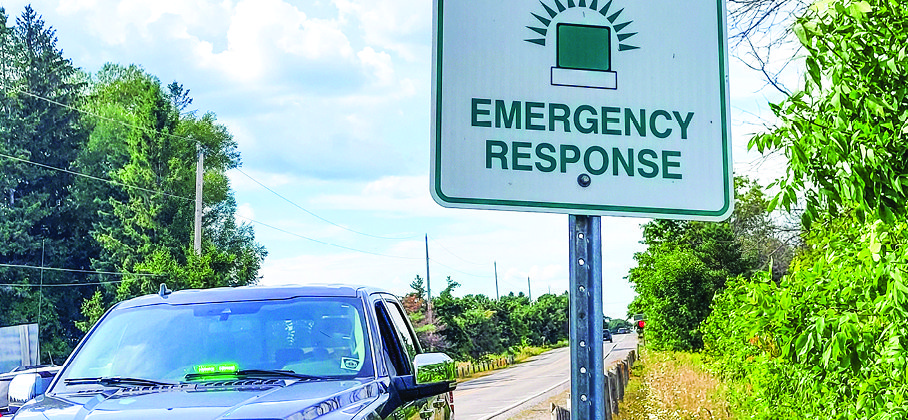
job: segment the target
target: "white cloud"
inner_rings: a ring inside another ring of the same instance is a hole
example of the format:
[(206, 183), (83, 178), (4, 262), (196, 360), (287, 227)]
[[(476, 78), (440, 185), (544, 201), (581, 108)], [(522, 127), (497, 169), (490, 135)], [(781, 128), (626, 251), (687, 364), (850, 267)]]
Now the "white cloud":
[(419, 61), (428, 59), (431, 32), (432, 22), (432, 2), (423, 0), (334, 0), (342, 19), (353, 18), (358, 21), (363, 32), (364, 41), (367, 45), (371, 45), (396, 52), (407, 61)]
[(327, 62), (331, 61), (350, 62), (353, 56), (353, 51), (348, 40), (335, 21), (308, 19), (306, 14), (290, 4), (277, 0), (243, 0), (236, 5), (227, 34), (227, 49), (219, 54), (210, 49), (210, 44), (200, 42), (196, 50), (200, 55), (199, 59), (207, 67), (225, 70), (237, 80), (260, 80), (271, 70), (276, 68), (282, 62), (281, 55), (297, 57), (312, 61)]
[(423, 196), (421, 188), (426, 186), (425, 177), (421, 176), (404, 177), (398, 176), (388, 176), (368, 183), (363, 189), (363, 194), (367, 196), (385, 196), (395, 198), (413, 198)]
[[(223, 28), (221, 24), (232, 10), (232, 4), (226, 1), (219, 4), (215, 2), (188, 2), (180, 0), (160, 0), (156, 1), (134, 0), (115, 1), (95, 0), (61, 0), (56, 11), (62, 15), (80, 14), (85, 21), (84, 28), (95, 34), (98, 40), (113, 45), (124, 45), (139, 37), (147, 40), (187, 38), (189, 32), (200, 32), (206, 35)], [(162, 31), (153, 25), (167, 21), (168, 31)]]
[(71, 18), (78, 18), (82, 23), (80, 30), (91, 33), (95, 41), (123, 51), (116, 52), (119, 61), (158, 55), (196, 67), (210, 73), (227, 75), (234, 82), (270, 84), (298, 73), (309, 79), (318, 79), (307, 72), (319, 75), (350, 72), (339, 70), (357, 67), (358, 59), (336, 13), (333, 18), (319, 19), (310, 17), (298, 7), (282, 0), (199, 1), (167, 0), (150, 1), (144, 0), (61, 0), (56, 12)]
[(288, 183), (288, 177), (281, 174), (274, 174), (243, 168), (241, 173), (237, 170), (231, 170), (227, 171), (227, 175), (230, 180), (231, 188), (239, 192), (243, 192), (260, 189), (262, 187), (252, 179), (242, 174), (245, 173), (256, 179), (267, 179), (267, 185), (277, 186)]
[(239, 220), (240, 224), (248, 222), (248, 220), (255, 220), (255, 213), (250, 203), (245, 203), (238, 206), (235, 214)]
[(392, 60), (390, 55), (384, 52), (376, 52), (372, 47), (367, 47), (356, 54), (364, 66), (371, 71), (372, 75), (376, 80), (379, 86), (388, 86), (393, 80), (394, 73)]
[(350, 210), (363, 209), (397, 214), (400, 218), (407, 215), (418, 215), (428, 217), (434, 217), (451, 216), (456, 214), (473, 213), (468, 210), (445, 209), (436, 204), (430, 196), (427, 175), (420, 176), (386, 176), (367, 183), (361, 190), (348, 193), (330, 193), (314, 197), (312, 201), (327, 207)]
[(360, 284), (382, 288), (398, 294), (408, 293), (409, 284), (424, 265), (424, 261), (416, 260), (397, 260), (375, 256), (352, 253), (339, 253), (330, 255), (305, 255), (279, 260), (266, 260), (259, 274), (263, 277), (259, 284), (268, 285), (330, 283)]

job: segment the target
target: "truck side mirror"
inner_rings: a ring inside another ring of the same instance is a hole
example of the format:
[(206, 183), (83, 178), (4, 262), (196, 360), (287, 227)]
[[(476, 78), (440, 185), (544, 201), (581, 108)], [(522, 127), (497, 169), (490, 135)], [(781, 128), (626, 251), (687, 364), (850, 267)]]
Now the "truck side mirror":
[(32, 372), (30, 373), (23, 373), (15, 376), (11, 381), (9, 385), (8, 396), (9, 412), (14, 413), (28, 401), (45, 392), (52, 378), (44, 378), (38, 373)]
[(455, 364), (451, 358), (442, 353), (417, 354), (413, 361), (415, 375), (393, 377), (393, 383), (403, 401), (411, 401), (452, 391), (456, 388)]
[(427, 384), (441, 382), (452, 382), (456, 381), (455, 364), (453, 360), (445, 354), (441, 353), (425, 353), (416, 355), (413, 361), (415, 372), (416, 384)]

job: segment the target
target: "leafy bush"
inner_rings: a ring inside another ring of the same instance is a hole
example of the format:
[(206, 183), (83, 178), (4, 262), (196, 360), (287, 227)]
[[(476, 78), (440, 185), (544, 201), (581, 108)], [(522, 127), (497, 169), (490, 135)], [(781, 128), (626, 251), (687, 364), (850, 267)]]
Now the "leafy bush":
[(795, 262), (790, 274), (777, 284), (766, 274), (737, 282), (715, 300), (711, 316), (703, 326), (707, 352), (727, 378), (740, 380), (751, 393), (744, 396), (755, 418), (844, 418), (908, 418), (908, 353), (904, 350), (908, 342), (908, 291), (903, 272), (908, 265), (908, 221), (886, 226), (883, 222), (853, 223), (846, 219), (813, 234), (812, 243), (823, 252)]
[(424, 299), (425, 291), (422, 280), (417, 276), (411, 286), (415, 291), (404, 297), (403, 302), (418, 331), (431, 329), (433, 334), (426, 334), (419, 337), (425, 347), (427, 340), (434, 340), (432, 348), (446, 352), (458, 360), (474, 360), (493, 355), (509, 354), (519, 355), (529, 346), (552, 346), (568, 338), (568, 293), (560, 295), (544, 294), (534, 302), (521, 293), (516, 295), (512, 293), (495, 300), (482, 295), (453, 296), (452, 291), (460, 285), (449, 277), (447, 286), (433, 301), (434, 315), (433, 324), (426, 324)]
[(738, 281), (714, 301), (712, 317), (703, 325), (705, 347), (727, 377), (740, 381), (739, 401), (756, 419), (908, 419), (908, 287), (904, 273), (908, 265), (908, 188), (908, 30), (908, 11), (902, 2), (890, 0), (821, 0), (814, 3), (793, 29), (806, 53), (806, 77), (804, 89), (772, 108), (781, 123), (772, 131), (755, 137), (750, 143), (761, 151), (782, 151), (789, 160), (787, 172), (778, 184), (780, 191), (773, 201), (789, 210), (801, 202), (809, 250), (792, 264), (789, 274), (776, 283), (766, 275)]

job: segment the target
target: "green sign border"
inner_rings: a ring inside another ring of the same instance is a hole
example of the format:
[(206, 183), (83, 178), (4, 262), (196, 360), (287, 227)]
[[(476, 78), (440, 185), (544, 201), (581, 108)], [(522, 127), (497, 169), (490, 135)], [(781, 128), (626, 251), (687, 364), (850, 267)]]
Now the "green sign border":
[(626, 216), (649, 214), (688, 216), (700, 216), (711, 220), (725, 214), (732, 204), (731, 191), (733, 187), (730, 182), (731, 172), (729, 161), (731, 142), (728, 127), (729, 115), (727, 101), (729, 100), (726, 81), (728, 77), (726, 66), (727, 58), (727, 50), (724, 27), (726, 22), (723, 15), (724, 7), (723, 0), (717, 0), (717, 18), (719, 54), (719, 70), (723, 147), (722, 151), (723, 159), (724, 204), (721, 209), (713, 211), (706, 210), (672, 209), (652, 207), (645, 207), (528, 201), (518, 200), (490, 199), (451, 197), (443, 193), (441, 183), (442, 175), (441, 170), (442, 96), (444, 0), (436, 0), (437, 7), (436, 28), (436, 41), (435, 108), (435, 172), (433, 189), (437, 197), (446, 203), (455, 204), (466, 204), (468, 208), (480, 208), (484, 206), (512, 207), (514, 211), (520, 211), (520, 208), (535, 208), (541, 211), (548, 209), (574, 210), (595, 212), (630, 213)]

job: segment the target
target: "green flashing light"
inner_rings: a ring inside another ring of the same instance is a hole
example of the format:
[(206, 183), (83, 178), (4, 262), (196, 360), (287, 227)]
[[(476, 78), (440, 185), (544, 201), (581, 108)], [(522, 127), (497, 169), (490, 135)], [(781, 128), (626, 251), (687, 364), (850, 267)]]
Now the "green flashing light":
[(196, 373), (205, 375), (212, 374), (232, 374), (236, 373), (239, 369), (238, 364), (234, 363), (224, 363), (220, 364), (213, 364), (199, 365), (195, 366)]

